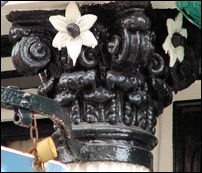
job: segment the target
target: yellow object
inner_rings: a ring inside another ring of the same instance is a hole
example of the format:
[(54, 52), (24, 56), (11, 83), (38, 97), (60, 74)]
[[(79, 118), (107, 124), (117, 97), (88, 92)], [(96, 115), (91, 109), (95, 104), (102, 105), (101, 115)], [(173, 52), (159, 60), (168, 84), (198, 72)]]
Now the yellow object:
[(52, 138), (53, 137), (48, 137), (42, 140), (43, 141), (38, 142), (36, 148), (40, 161), (43, 163), (55, 158), (56, 156), (57, 158), (57, 152), (56, 147)]

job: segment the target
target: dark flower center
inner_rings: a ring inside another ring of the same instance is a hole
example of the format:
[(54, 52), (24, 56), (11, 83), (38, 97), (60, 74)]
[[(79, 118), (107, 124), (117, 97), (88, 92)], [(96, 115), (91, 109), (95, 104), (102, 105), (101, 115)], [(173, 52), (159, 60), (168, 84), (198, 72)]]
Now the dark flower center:
[(178, 33), (174, 33), (171, 39), (171, 41), (174, 47), (175, 48), (179, 46), (184, 46), (185, 40), (186, 38), (182, 36), (182, 35)]
[(66, 28), (68, 32), (68, 34), (74, 38), (78, 37), (80, 34), (80, 29), (78, 25), (74, 23), (71, 23), (67, 25)]

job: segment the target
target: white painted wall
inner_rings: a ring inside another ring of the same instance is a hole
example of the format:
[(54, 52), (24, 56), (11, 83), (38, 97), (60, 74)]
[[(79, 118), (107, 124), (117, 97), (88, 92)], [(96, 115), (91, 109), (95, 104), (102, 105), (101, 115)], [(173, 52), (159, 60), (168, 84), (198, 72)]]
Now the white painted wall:
[[(157, 172), (172, 172), (173, 170), (173, 146), (172, 142), (173, 124), (173, 104), (164, 109), (164, 110), (163, 114), (158, 118), (157, 129), (156, 135), (159, 141), (158, 146), (153, 150), (154, 160), (154, 171)], [(201, 81), (195, 81), (191, 86), (186, 89), (182, 91), (178, 92), (178, 94), (174, 94), (173, 101), (190, 100), (197, 99), (201, 99)]]

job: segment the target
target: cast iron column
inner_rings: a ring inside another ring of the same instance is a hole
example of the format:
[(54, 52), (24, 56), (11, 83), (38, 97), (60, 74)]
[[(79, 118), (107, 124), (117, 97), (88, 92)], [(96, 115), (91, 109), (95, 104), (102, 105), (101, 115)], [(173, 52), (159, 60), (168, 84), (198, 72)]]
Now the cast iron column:
[(157, 118), (162, 113), (164, 108), (172, 103), (172, 91), (176, 92), (187, 87), (197, 79), (198, 73), (198, 59), (201, 53), (197, 47), (198, 38), (192, 37), (193, 30), (200, 35), (200, 31), (188, 24), (190, 30), (188, 31), (189, 39), (183, 43), (185, 48), (185, 57), (182, 63), (177, 62), (174, 67), (170, 68), (168, 64), (169, 58), (164, 52), (162, 48), (162, 44), (167, 35), (166, 20), (168, 17), (173, 18), (177, 15), (177, 10), (153, 10), (149, 1), (119, 1), (106, 4), (84, 5), (80, 7), (81, 14), (94, 14), (99, 18), (91, 30), (98, 41), (98, 45), (93, 49), (84, 46), (74, 67), (72, 61), (65, 47), (60, 51), (52, 47), (52, 41), (57, 32), (48, 20), (50, 16), (57, 15), (64, 15), (64, 10), (43, 11), (39, 10), (35, 11), (13, 11), (6, 17), (12, 23), (12, 27), (10, 31), (10, 37), (14, 45), (12, 52), (12, 59), (17, 71), (25, 75), (29, 75), (40, 74), (43, 82), (38, 88), (38, 94), (52, 98), (64, 107), (66, 111), (66, 116), (70, 116), (72, 123), (72, 132), (80, 147), (80, 158), (75, 159), (66, 144), (66, 137), (64, 132), (60, 128), (55, 128), (55, 133), (52, 135), (55, 141), (59, 155), (57, 159), (63, 162), (67, 163), (79, 161), (85, 162), (92, 161), (116, 161), (142, 165), (152, 170), (153, 168), (153, 157), (150, 151), (157, 145), (157, 139), (154, 135)]

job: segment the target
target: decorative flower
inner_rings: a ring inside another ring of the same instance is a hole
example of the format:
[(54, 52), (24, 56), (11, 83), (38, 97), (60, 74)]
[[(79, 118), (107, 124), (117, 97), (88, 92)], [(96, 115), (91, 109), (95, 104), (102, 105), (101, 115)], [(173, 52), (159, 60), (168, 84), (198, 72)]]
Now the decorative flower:
[(168, 53), (170, 57), (170, 62), (169, 66), (172, 67), (173, 67), (176, 62), (177, 58), (181, 63), (183, 61), (184, 57), (184, 49), (183, 45), (184, 41), (184, 37), (187, 38), (187, 30), (184, 28), (182, 28), (183, 17), (181, 13), (179, 13), (177, 17), (176, 16), (175, 21), (172, 19), (167, 19), (167, 23), (168, 35), (165, 41), (162, 46), (166, 54)]
[(52, 43), (53, 47), (58, 48), (58, 50), (61, 50), (61, 48), (66, 47), (69, 55), (72, 59), (73, 61), (73, 65), (75, 65), (77, 59), (81, 51), (81, 49), (82, 45), (83, 45), (94, 48), (97, 44), (97, 41), (94, 36), (92, 32), (90, 31), (89, 30), (97, 20), (97, 16), (93, 15), (94, 14), (89, 14), (82, 16), (76, 3), (74, 2), (70, 2), (66, 8), (65, 15), (65, 17), (60, 15), (55, 16), (51, 16), (50, 15), (49, 20), (54, 27), (55, 29), (59, 31), (54, 38)]

